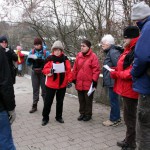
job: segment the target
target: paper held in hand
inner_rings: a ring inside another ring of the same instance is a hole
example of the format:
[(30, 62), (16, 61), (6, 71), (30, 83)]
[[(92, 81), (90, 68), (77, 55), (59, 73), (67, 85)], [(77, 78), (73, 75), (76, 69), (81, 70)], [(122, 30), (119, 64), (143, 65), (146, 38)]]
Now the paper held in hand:
[(37, 56), (34, 54), (30, 54), (29, 56), (28, 54), (28, 58), (35, 59), (37, 59)]
[(93, 88), (93, 81), (92, 83), (89, 90), (87, 94), (89, 96), (94, 92), (96, 88)]
[(103, 66), (104, 68), (111, 72), (112, 71), (116, 71), (113, 69), (111, 69), (107, 64)]
[(55, 73), (61, 73), (65, 72), (65, 67), (64, 62), (62, 63), (58, 63), (60, 64), (53, 63), (54, 74)]

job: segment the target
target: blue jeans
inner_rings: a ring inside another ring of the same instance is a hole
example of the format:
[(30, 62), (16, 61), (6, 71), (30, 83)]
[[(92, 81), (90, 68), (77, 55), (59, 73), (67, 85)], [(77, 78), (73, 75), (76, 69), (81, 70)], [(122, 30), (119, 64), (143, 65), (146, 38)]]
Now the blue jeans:
[(11, 127), (9, 121), (8, 115), (6, 111), (2, 111), (1, 113), (0, 111), (0, 150), (16, 150), (15, 146), (14, 145), (12, 136)]
[(110, 114), (110, 121), (118, 121), (116, 120), (120, 119), (120, 106), (118, 98), (118, 95), (113, 91), (113, 87), (109, 87), (109, 97), (111, 109)]

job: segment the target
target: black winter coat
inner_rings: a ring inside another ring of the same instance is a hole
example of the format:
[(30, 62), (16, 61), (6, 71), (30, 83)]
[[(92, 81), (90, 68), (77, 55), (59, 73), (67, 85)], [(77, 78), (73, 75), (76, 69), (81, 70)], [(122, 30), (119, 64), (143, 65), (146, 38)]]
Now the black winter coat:
[[(114, 45), (113, 44), (110, 48), (104, 51), (106, 54), (103, 64), (103, 65), (107, 65), (106, 64), (110, 67), (115, 67), (117, 66), (117, 62), (119, 57), (123, 51), (124, 50), (120, 47)], [(114, 85), (114, 81), (110, 76), (110, 72), (106, 69), (103, 67), (103, 86), (108, 87), (113, 87)]]
[(13, 63), (13, 60), (15, 63), (18, 59), (18, 58), (17, 54), (14, 52), (15, 51), (10, 48), (6, 48), (5, 50), (9, 65), (11, 73), (11, 77), (12, 77), (13, 84), (15, 84), (17, 71), (17, 67), (16, 69)]
[(4, 110), (8, 111), (12, 111), (15, 107), (14, 92), (13, 85), (12, 81), (11, 74), (7, 58), (5, 53), (5, 49), (0, 46), (0, 111), (4, 111)]

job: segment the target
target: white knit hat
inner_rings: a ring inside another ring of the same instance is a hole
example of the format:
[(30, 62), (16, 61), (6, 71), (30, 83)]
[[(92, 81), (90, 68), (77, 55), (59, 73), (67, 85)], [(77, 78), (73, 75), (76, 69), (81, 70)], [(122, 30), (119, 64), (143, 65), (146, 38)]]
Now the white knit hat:
[(105, 34), (101, 40), (101, 42), (106, 43), (111, 45), (115, 44), (115, 42), (113, 36), (109, 34), (106, 34), (106, 36)]
[(131, 15), (131, 20), (141, 20), (149, 16), (150, 16), (150, 7), (143, 1), (139, 3), (133, 5)]
[(53, 49), (58, 49), (56, 48), (63, 50), (64, 50), (64, 47), (61, 41), (57, 40), (59, 41), (56, 41), (54, 42), (52, 48), (51, 49), (53, 52)]

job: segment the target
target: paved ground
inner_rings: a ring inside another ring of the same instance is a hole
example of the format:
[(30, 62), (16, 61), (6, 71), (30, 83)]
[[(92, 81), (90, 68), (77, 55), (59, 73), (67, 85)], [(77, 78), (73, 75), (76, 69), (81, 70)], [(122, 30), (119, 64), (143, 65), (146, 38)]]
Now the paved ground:
[(54, 102), (50, 116), (50, 123), (46, 126), (41, 126), (42, 114), (41, 116), (43, 106), (42, 99), (40, 99), (37, 112), (33, 114), (28, 114), (31, 107), (32, 101), (32, 93), (31, 80), (25, 77), (17, 77), (17, 84), (15, 85), (16, 101), (17, 106), (16, 109), (17, 116), (16, 120), (12, 126), (14, 140), (17, 150), (121, 150), (116, 145), (116, 141), (124, 139), (125, 131), (125, 127), (123, 123), (117, 127), (105, 127), (101, 124), (103, 120), (107, 119), (109, 112), (109, 107), (100, 104), (94, 103), (93, 106), (93, 119), (88, 122), (80, 122), (76, 120), (79, 114), (78, 111), (79, 104), (78, 103), (78, 99), (70, 95), (66, 95), (64, 103), (64, 109), (63, 116), (65, 123), (61, 124), (55, 121), (55, 102)]

